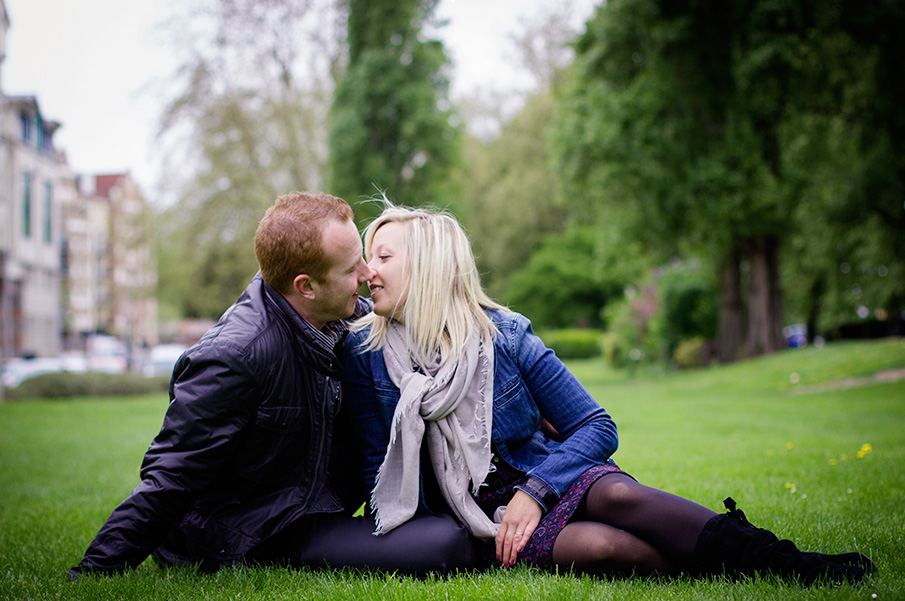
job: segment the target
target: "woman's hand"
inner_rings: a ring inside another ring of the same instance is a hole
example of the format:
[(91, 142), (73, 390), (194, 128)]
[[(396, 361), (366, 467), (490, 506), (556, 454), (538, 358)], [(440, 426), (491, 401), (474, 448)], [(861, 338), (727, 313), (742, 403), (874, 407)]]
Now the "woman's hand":
[(521, 490), (517, 490), (506, 508), (496, 539), (496, 557), (503, 567), (510, 567), (514, 565), (519, 553), (523, 550), (538, 524), (542, 516), (542, 507), (533, 497)]

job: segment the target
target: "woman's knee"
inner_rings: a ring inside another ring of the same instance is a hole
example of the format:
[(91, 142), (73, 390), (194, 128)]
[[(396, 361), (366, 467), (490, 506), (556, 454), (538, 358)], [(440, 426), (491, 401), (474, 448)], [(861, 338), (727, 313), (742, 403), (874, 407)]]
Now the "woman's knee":
[(599, 479), (589, 490), (587, 499), (588, 509), (595, 513), (601, 512), (605, 514), (611, 512), (622, 512), (628, 510), (637, 504), (642, 497), (641, 491), (645, 487), (631, 478), (620, 474), (611, 474)]

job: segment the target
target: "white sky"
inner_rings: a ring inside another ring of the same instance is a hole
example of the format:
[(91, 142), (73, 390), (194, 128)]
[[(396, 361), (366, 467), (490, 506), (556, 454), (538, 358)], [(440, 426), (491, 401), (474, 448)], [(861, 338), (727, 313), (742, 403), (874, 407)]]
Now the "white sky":
[[(2, 66), (2, 90), (9, 95), (35, 95), (45, 118), (63, 123), (55, 138), (56, 146), (66, 151), (72, 168), (79, 173), (131, 172), (150, 199), (156, 186), (158, 161), (152, 143), (161, 104), (148, 92), (151, 80), (171, 74), (174, 66), (167, 49), (152, 41), (152, 28), (166, 17), (167, 2), (160, 0), (4, 0), (12, 23), (7, 37), (7, 57)], [(453, 96), (485, 85), (499, 89), (518, 86), (511, 53), (510, 34), (517, 29), (520, 20), (562, 0), (441, 0), (436, 15), (451, 21), (441, 34), (454, 64)], [(590, 14), (596, 0), (575, 0), (576, 18), (582, 23)]]

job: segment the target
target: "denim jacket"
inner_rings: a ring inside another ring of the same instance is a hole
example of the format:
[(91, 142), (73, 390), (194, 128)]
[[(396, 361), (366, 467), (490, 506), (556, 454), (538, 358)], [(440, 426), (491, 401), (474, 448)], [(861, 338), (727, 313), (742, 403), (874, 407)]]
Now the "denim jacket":
[[(486, 309), (498, 330), (494, 343), (494, 362), (492, 440), (495, 451), (505, 462), (527, 474), (526, 480), (517, 486), (535, 498), (545, 511), (549, 510), (573, 482), (588, 468), (608, 461), (618, 446), (617, 428), (611, 417), (593, 398), (549, 348), (534, 334), (529, 320), (518, 313)], [(361, 347), (368, 330), (351, 332), (346, 342), (343, 384), (344, 406), (364, 456), (364, 477), (367, 490), (372, 490), (389, 441), (391, 424), (400, 392), (390, 379), (381, 350), (363, 352)], [(547, 437), (540, 428), (543, 417), (558, 431), (561, 442)]]

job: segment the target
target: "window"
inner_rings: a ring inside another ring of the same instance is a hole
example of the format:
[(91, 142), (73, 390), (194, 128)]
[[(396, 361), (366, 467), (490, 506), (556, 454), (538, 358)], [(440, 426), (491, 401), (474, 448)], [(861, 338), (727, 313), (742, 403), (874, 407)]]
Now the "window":
[(20, 113), (20, 117), (22, 140), (27, 142), (32, 140), (32, 122), (30, 116), (24, 111)]
[(31, 203), (31, 188), (32, 178), (31, 174), (25, 173), (23, 183), (23, 194), (22, 198), (23, 220), (23, 236), (27, 238), (31, 236), (31, 214), (32, 210)]
[(53, 223), (52, 202), (52, 183), (46, 180), (45, 185), (44, 220), (44, 241), (49, 244), (53, 242), (53, 232), (52, 227)]
[(46, 152), (53, 152), (53, 144), (52, 133), (49, 128), (45, 125), (43, 128), (42, 144), (41, 148)]
[(35, 144), (37, 148), (42, 150), (44, 149), (45, 141), (44, 134), (45, 136), (45, 128), (43, 122), (40, 115), (38, 115), (36, 121), (36, 127), (35, 127), (37, 138)]

